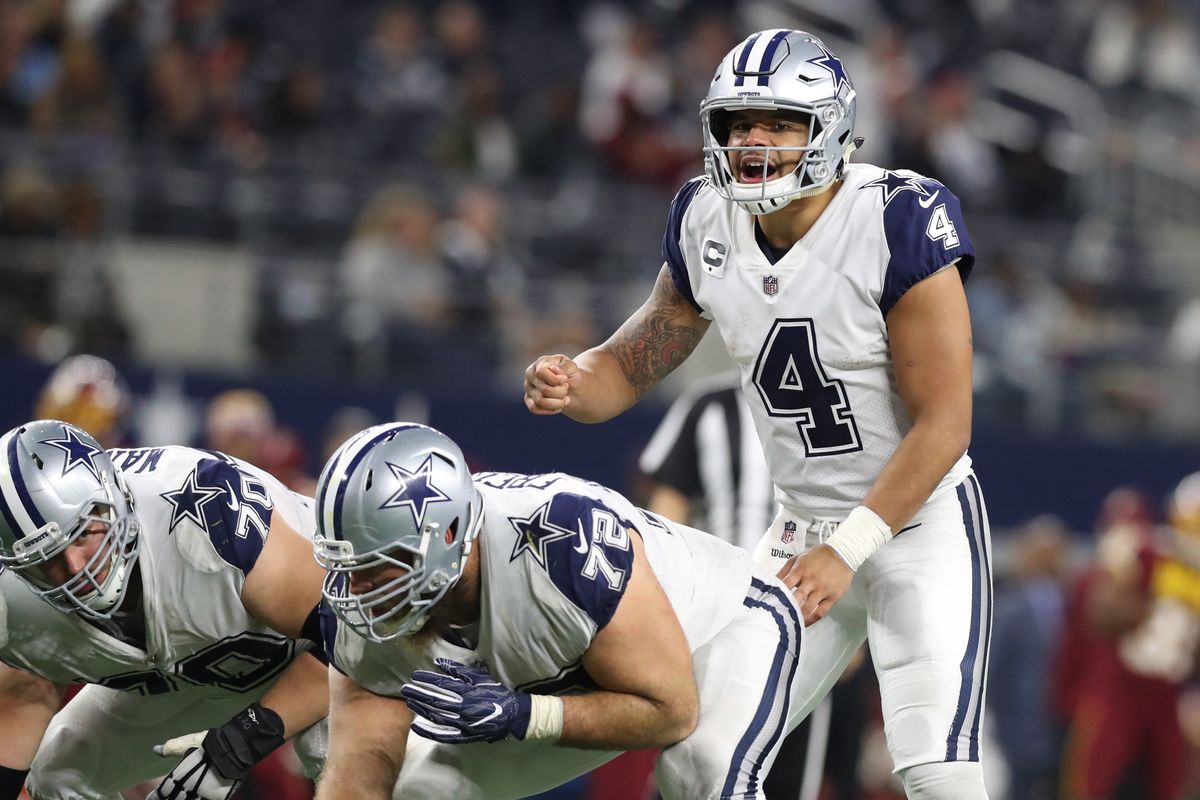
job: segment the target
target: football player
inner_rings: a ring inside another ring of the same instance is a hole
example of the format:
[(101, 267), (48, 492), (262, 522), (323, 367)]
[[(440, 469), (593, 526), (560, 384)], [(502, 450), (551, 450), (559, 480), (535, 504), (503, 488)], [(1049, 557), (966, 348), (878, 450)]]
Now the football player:
[(470, 800), (522, 798), (564, 783), (629, 749), (664, 747), (657, 765), (658, 787), (667, 800), (699, 800), (722, 797), (763, 798), (762, 782), (795, 715), (791, 698), (803, 630), (798, 607), (780, 581), (753, 568), (749, 554), (711, 536), (643, 512), (613, 490), (562, 474), (469, 473), (460, 448), (446, 436), (425, 426), (392, 422), (352, 436), (331, 458), (318, 483), (317, 557), (326, 566), (324, 636), (331, 655), (330, 752), (318, 791), (319, 800)]
[(652, 296), (603, 344), (575, 357), (541, 356), (525, 372), (525, 404), (535, 414), (564, 413), (581, 422), (603, 422), (630, 407), (691, 353), (713, 322), (740, 372), (782, 509), (757, 548), (758, 563), (779, 571), (811, 622), (802, 704), (809, 709), (824, 695), (858, 645), (867, 637), (878, 674), (889, 749), (909, 797), (972, 800), (985, 797), (978, 752), (991, 613), (990, 544), (983, 499), (966, 451), (971, 432), (971, 331), (963, 284), (975, 260), (957, 198), (945, 185), (912, 172), (852, 163), (856, 95), (843, 63), (820, 39), (802, 31), (768, 30), (751, 35), (720, 63), (700, 111), (707, 175), (685, 183), (673, 201), (663, 242), (663, 262)]
[[(257, 468), (217, 453), (177, 446), (107, 451), (84, 430), (60, 421), (40, 420), (13, 429), (0, 438), (0, 663), (0, 703), (5, 723), (0, 735), (0, 799), (15, 800), (23, 784), (35, 800), (115, 800), (123, 788), (171, 771), (150, 797), (227, 799), (251, 766), (293, 735), (309, 730), (298, 748), (313, 774), (323, 747), (319, 725), (327, 710), (327, 668), (311, 651), (320, 634), (318, 607), (323, 573), (311, 558), (312, 516), (309, 503)], [(64, 687), (79, 682), (88, 684), (60, 711)]]

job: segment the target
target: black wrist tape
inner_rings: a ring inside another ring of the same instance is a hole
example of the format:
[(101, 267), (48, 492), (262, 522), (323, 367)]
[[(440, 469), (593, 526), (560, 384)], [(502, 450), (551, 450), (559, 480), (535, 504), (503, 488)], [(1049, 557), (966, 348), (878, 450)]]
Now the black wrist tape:
[(232, 780), (241, 780), (252, 767), (284, 742), (284, 725), (278, 714), (255, 702), (219, 728), (210, 729), (203, 742), (203, 748), (214, 769), (224, 778)]

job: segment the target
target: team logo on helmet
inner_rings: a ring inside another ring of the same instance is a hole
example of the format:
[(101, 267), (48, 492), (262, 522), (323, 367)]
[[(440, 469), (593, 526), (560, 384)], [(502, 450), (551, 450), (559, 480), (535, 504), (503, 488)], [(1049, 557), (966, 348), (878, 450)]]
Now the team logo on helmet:
[(99, 483), (100, 475), (94, 457), (104, 452), (101, 448), (93, 446), (79, 436), (73, 428), (64, 425), (64, 437), (60, 439), (53, 439), (40, 440), (40, 444), (46, 444), (61, 450), (66, 454), (66, 458), (61, 475), (65, 476), (77, 467), (84, 466)]
[(849, 87), (849, 81), (840, 59), (831, 52), (820, 42), (814, 40), (813, 44), (819, 48), (823, 55), (806, 60), (806, 62), (822, 68), (829, 72), (835, 84), (835, 96), (841, 95), (843, 87)]
[(380, 510), (408, 506), (414, 516), (414, 524), (419, 526), (424, 517), (428, 504), (436, 502), (449, 502), (451, 498), (435, 486), (432, 480), (433, 456), (428, 455), (417, 470), (411, 472), (391, 462), (384, 462), (394, 476), (400, 481), (400, 488), (380, 506)]
[(762, 278), (762, 289), (765, 294), (772, 297), (778, 293), (779, 289), (778, 277), (774, 275), (767, 275)]

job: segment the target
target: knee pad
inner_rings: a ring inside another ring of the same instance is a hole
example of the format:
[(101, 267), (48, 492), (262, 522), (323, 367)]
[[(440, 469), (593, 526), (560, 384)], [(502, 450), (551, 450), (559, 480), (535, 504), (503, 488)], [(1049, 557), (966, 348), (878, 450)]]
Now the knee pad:
[(917, 765), (901, 771), (901, 775), (906, 796), (910, 800), (989, 800), (984, 783), (982, 765), (977, 762), (941, 762)]

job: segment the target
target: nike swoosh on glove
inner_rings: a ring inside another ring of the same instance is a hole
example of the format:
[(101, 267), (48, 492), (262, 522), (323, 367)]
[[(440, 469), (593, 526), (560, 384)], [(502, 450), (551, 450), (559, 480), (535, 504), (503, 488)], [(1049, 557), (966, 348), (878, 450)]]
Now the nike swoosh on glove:
[(528, 729), (531, 710), (531, 695), (512, 690), (496, 680), (483, 665), (469, 666), (447, 659), (436, 659), (440, 672), (421, 670), (413, 671), (411, 680), (401, 688), (401, 694), (416, 717), (411, 727), (417, 734), (441, 743), (496, 742), (508, 738), (523, 739)]

